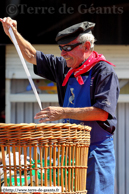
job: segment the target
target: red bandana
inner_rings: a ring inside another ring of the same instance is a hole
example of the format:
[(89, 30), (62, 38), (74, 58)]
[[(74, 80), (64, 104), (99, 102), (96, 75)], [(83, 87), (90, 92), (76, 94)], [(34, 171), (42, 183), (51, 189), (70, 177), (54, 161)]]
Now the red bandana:
[(92, 53), (86, 61), (79, 67), (75, 69), (71, 68), (70, 69), (67, 74), (62, 84), (62, 86), (65, 86), (67, 84), (68, 80), (72, 73), (74, 73), (74, 75), (79, 84), (82, 85), (84, 84), (83, 80), (81, 76), (81, 74), (88, 72), (91, 68), (95, 66), (98, 62), (103, 61), (104, 61), (110, 64), (111, 65), (115, 66), (115, 65), (107, 61), (103, 55), (101, 54), (96, 53), (98, 52), (93, 51)]

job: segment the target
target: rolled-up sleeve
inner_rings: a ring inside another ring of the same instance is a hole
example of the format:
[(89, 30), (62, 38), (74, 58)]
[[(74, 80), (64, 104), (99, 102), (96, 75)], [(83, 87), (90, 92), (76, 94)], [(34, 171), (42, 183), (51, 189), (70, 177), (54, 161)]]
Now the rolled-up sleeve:
[(58, 70), (61, 73), (63, 70), (65, 63), (66, 63), (64, 59), (62, 58), (64, 57), (55, 57), (54, 55), (50, 54), (45, 54), (39, 51), (36, 51), (36, 57), (37, 65), (34, 65), (34, 73), (40, 76), (50, 80), (56, 82), (56, 78), (58, 74)]
[(113, 117), (115, 116), (115, 113), (118, 99), (119, 93), (119, 84), (117, 76), (114, 71), (110, 72), (109, 71), (105, 72), (104, 70), (104, 73), (100, 73), (96, 81), (94, 95), (94, 102), (93, 106), (101, 109), (106, 111), (107, 112)]
[(37, 51), (36, 54), (37, 65), (34, 65), (34, 73), (44, 78), (54, 82), (57, 84), (58, 95), (60, 107), (61, 106), (63, 105), (64, 98), (66, 87), (63, 87), (62, 84), (64, 79), (64, 75), (66, 74), (68, 70), (65, 59), (62, 57), (55, 57), (54, 55), (50, 54), (44, 54), (43, 52)]

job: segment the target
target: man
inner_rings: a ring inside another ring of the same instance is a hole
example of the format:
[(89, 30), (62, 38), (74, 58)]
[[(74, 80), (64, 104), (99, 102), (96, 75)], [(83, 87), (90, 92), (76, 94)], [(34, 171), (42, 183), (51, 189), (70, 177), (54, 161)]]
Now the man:
[(67, 122), (88, 125), (92, 127), (91, 134), (91, 144), (89, 150), (87, 180), (87, 186), (88, 194), (114, 194), (114, 181), (115, 163), (113, 143), (113, 133), (115, 129), (116, 123), (115, 111), (119, 93), (119, 86), (118, 79), (113, 69), (112, 64), (105, 59), (103, 55), (99, 54), (93, 50), (94, 46), (94, 37), (92, 34), (92, 30), (96, 24), (89, 22), (83, 22), (72, 26), (62, 31), (57, 34), (56, 40), (61, 50), (61, 57), (55, 57), (52, 55), (46, 55), (39, 51), (36, 51), (33, 46), (20, 35), (17, 30), (17, 22), (9, 18), (0, 19), (3, 24), (5, 33), (9, 36), (8, 30), (11, 25), (23, 55), (26, 60), (34, 65), (34, 69), (35, 73), (57, 83), (58, 94), (60, 107), (47, 107), (35, 115), (35, 119), (40, 119), (40, 122), (53, 121), (63, 119), (63, 122)]

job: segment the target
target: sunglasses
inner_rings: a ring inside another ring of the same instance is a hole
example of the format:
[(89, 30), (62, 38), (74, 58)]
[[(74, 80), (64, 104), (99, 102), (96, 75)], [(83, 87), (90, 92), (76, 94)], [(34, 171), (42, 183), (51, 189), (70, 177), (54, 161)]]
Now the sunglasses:
[(77, 44), (69, 45), (61, 46), (59, 45), (60, 50), (63, 51), (61, 50), (67, 51), (67, 52), (72, 50), (79, 45), (84, 44), (82, 43), (75, 43)]

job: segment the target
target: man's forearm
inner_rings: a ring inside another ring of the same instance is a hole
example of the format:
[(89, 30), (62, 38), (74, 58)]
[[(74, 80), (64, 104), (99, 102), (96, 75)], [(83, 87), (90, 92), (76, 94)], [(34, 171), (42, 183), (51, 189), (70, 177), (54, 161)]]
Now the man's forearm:
[(101, 109), (94, 107), (75, 108), (69, 108), (50, 106), (45, 108), (35, 115), (34, 119), (43, 119), (39, 122), (53, 121), (62, 119), (66, 119), (66, 118), (78, 120), (82, 121), (106, 121), (108, 118), (108, 113), (105, 111)]
[(15, 34), (15, 36), (17, 40), (19, 46), (23, 55), (23, 56), (28, 62), (36, 65), (36, 49), (26, 40), (20, 35), (20, 33), (16, 31)]
[(7, 17), (3, 18), (4, 19), (0, 18), (0, 22), (2, 22), (3, 27), (6, 34), (11, 39), (9, 32), (9, 28), (11, 27), (14, 33), (17, 40), (19, 46), (23, 55), (23, 56), (28, 62), (36, 65), (36, 51), (34, 47), (27, 41), (21, 36), (17, 30), (17, 24), (16, 20), (13, 20), (9, 17), (5, 18)]
[(108, 117), (108, 113), (105, 111), (101, 109), (94, 107), (86, 107), (82, 108), (64, 108), (64, 118), (68, 118), (77, 120), (90, 121), (106, 121)]

